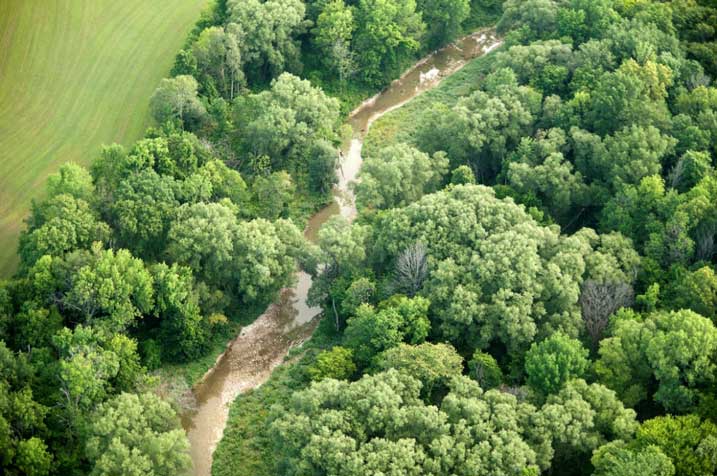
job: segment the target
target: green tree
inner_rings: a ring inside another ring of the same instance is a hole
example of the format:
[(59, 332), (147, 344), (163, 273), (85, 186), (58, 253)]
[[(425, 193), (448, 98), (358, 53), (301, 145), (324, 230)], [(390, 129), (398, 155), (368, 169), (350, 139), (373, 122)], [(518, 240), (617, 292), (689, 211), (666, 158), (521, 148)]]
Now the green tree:
[(503, 383), (503, 373), (496, 360), (489, 354), (476, 349), (468, 363), (468, 367), (470, 371), (469, 375), (485, 390), (498, 387)]
[(636, 415), (633, 410), (625, 408), (614, 392), (599, 384), (587, 384), (583, 379), (570, 380), (557, 394), (551, 395), (541, 409), (542, 424), (545, 425), (552, 437), (552, 445), (555, 452), (553, 468), (569, 468), (586, 466), (592, 452), (603, 444), (617, 439), (630, 440), (639, 426), (636, 420)]
[(682, 193), (688, 191), (700, 182), (712, 170), (710, 154), (706, 152), (696, 152), (687, 150), (679, 159), (669, 174), (670, 185)]
[(197, 64), (197, 68), (200, 73), (199, 79), (206, 89), (214, 89), (221, 95), (230, 100), (244, 87), (245, 79), (242, 69), (243, 63), (237, 36), (242, 34), (238, 25), (230, 24), (225, 28), (214, 26), (203, 30), (192, 46), (192, 52)]
[(525, 371), (527, 375), (527, 383), (538, 392), (544, 396), (558, 392), (568, 380), (582, 377), (589, 366), (588, 352), (577, 339), (572, 339), (563, 333), (557, 332), (541, 342), (532, 344), (525, 357)]
[[(330, 68), (338, 72), (342, 81), (348, 79), (345, 74), (346, 62), (353, 63), (354, 59), (350, 49), (353, 34), (356, 27), (354, 19), (353, 10), (345, 4), (343, 0), (334, 0), (326, 3), (316, 21), (316, 25), (312, 32), (314, 41), (322, 56), (322, 60)], [(353, 69), (353, 64), (348, 64), (349, 69)]]
[(300, 55), (298, 36), (303, 33), (306, 27), (304, 2), (300, 0), (270, 0), (263, 2), (259, 0), (228, 0), (227, 5), (230, 23), (236, 23), (237, 43), (241, 53), (247, 75), (251, 83), (268, 81), (285, 71), (298, 71), (300, 67)]
[(424, 404), (419, 397), (421, 384), (415, 379), (393, 369), (349, 383), (327, 379), (295, 394), (284, 410), (276, 412), (271, 431), (279, 462), (279, 470), (286, 475), (309, 474), (334, 474), (338, 476), (351, 476), (364, 474), (419, 474), (429, 476), (467, 473), (482, 476), (501, 474), (536, 474), (548, 465), (550, 449), (546, 435), (530, 423), (536, 416), (536, 409), (528, 404), (518, 402), (514, 396), (493, 390), (484, 393), (474, 382), (462, 377), (453, 379), (450, 392), (443, 400), (440, 408)]
[(199, 295), (194, 285), (194, 279), (189, 268), (174, 264), (170, 267), (163, 263), (159, 263), (150, 268), (154, 281), (156, 301), (155, 312), (160, 320), (160, 332), (163, 354), (171, 360), (188, 361), (199, 357), (206, 348), (209, 332), (208, 326), (201, 314), (199, 303)]
[(32, 213), (28, 221), (28, 228), (21, 233), (19, 251), (23, 269), (31, 267), (41, 256), (46, 255), (61, 257), (69, 252), (81, 249), (89, 249), (94, 242), (109, 242), (110, 232), (108, 225), (101, 221), (97, 215), (83, 199), (79, 199), (67, 194), (60, 194), (39, 205), (35, 205)]
[(296, 262), (303, 250), (303, 239), (300, 230), (290, 221), (280, 220), (275, 223), (271, 223), (265, 220), (258, 219), (252, 221), (239, 223), (234, 241), (235, 253), (233, 265), (234, 276), (238, 281), (238, 291), (246, 301), (253, 301), (271, 296), (283, 287), (289, 285), (296, 269)]
[(659, 476), (674, 476), (675, 468), (671, 460), (656, 446), (648, 446), (643, 449), (634, 450), (621, 441), (615, 441), (606, 444), (597, 449), (594, 453), (591, 461), (595, 469), (594, 476), (625, 476), (630, 475)]
[(627, 405), (632, 406), (649, 397), (648, 389), (653, 378), (658, 384), (653, 398), (669, 411), (687, 411), (696, 403), (698, 390), (714, 380), (715, 368), (712, 359), (717, 347), (717, 330), (709, 319), (687, 310), (673, 312), (654, 312), (642, 318), (630, 312), (619, 313), (613, 325), (612, 336), (600, 342), (600, 357), (595, 366), (599, 381), (614, 390)]
[(411, 299), (401, 296), (384, 302), (377, 309), (370, 305), (366, 304), (359, 306), (355, 315), (349, 318), (344, 335), (344, 346), (352, 350), (355, 362), (361, 367), (366, 368), (380, 352), (396, 346), (403, 342), (418, 344), (424, 341), (430, 328), (430, 324), (426, 315), (430, 303), (424, 298), (418, 297)]
[(216, 284), (227, 281), (230, 277), (230, 266), (233, 258), (234, 248), (233, 241), (237, 233), (238, 223), (232, 209), (219, 203), (200, 203), (192, 205), (185, 204), (178, 210), (176, 219), (172, 224), (168, 237), (167, 253), (171, 260), (189, 266), (196, 275), (210, 283)]
[[(198, 173), (205, 176), (211, 184), (212, 192), (212, 200), (217, 201), (226, 198), (240, 207), (248, 206), (249, 194), (246, 183), (239, 172), (228, 167), (223, 161), (217, 160), (211, 160), (205, 164), (199, 169)], [(248, 214), (248, 211), (243, 211), (244, 214)]]
[(657, 447), (672, 460), (675, 468), (675, 476), (693, 476), (713, 474), (717, 471), (717, 426), (708, 420), (702, 422), (697, 415), (675, 416), (668, 415), (649, 420), (643, 423), (637, 431), (635, 443), (639, 447), (644, 448)]
[(171, 121), (179, 120), (179, 124), (191, 129), (197, 128), (204, 119), (207, 111), (198, 96), (198, 83), (192, 76), (183, 75), (168, 79), (163, 79), (150, 100), (150, 105), (154, 119), (161, 124)]
[(189, 444), (174, 411), (169, 404), (153, 394), (143, 394), (139, 395), (123, 393), (113, 399), (100, 405), (94, 413), (89, 427), (86, 452), (92, 466), (91, 475), (96, 476), (150, 474), (161, 476), (170, 476), (188, 474), (191, 467), (191, 460), (188, 452)]
[(254, 205), (255, 215), (264, 219), (273, 220), (287, 215), (289, 205), (293, 197), (296, 188), (294, 183), (290, 174), (285, 171), (279, 171), (266, 176), (259, 176), (255, 178), (252, 184), (252, 198)]
[(130, 248), (140, 256), (151, 258), (159, 256), (163, 249), (166, 242), (168, 232), (179, 204), (175, 196), (176, 182), (169, 176), (161, 176), (151, 169), (147, 169), (131, 175), (121, 182), (116, 192), (111, 208), (118, 237), (122, 246)]
[(81, 199), (89, 203), (93, 199), (94, 187), (91, 175), (87, 169), (73, 162), (68, 162), (61, 166), (56, 174), (48, 175), (46, 188), (48, 199), (59, 195), (66, 194), (70, 195), (77, 199)]
[(128, 250), (103, 250), (99, 247), (93, 246), (90, 262), (74, 271), (69, 287), (61, 299), (62, 306), (66, 309), (76, 312), (84, 323), (95, 326), (110, 335), (125, 330), (134, 323), (136, 319), (150, 313), (154, 303), (153, 281), (151, 276), (140, 259), (134, 258)]
[(235, 108), (238, 128), (242, 133), (243, 149), (254, 157), (268, 156), (273, 170), (285, 169), (292, 165), (306, 169), (307, 163), (306, 157), (319, 139), (333, 141), (336, 137), (336, 130), (339, 120), (339, 105), (337, 100), (326, 95), (322, 90), (311, 85), (308, 81), (284, 72), (271, 83), (271, 89), (243, 98)]
[(382, 209), (393, 208), (407, 205), (417, 200), (423, 195), (437, 190), (448, 170), (448, 159), (445, 154), (438, 153), (431, 157), (405, 144), (399, 144), (382, 149), (376, 156), (370, 156), (364, 161), (359, 174), (359, 181), (355, 183), (356, 200), (357, 206), (361, 209)]
[(39, 437), (46, 432), (45, 419), (50, 409), (34, 400), (30, 384), (34, 376), (34, 371), (24, 354), (14, 354), (0, 339), (0, 459), (4, 472), (10, 476), (45, 476), (49, 474), (52, 462), (52, 457), (44, 441)]
[(643, 127), (633, 125), (628, 128), (619, 131), (605, 140), (607, 152), (613, 163), (611, 175), (616, 183), (637, 184), (645, 177), (659, 174), (662, 169), (664, 157), (670, 155), (677, 140), (661, 134), (659, 130), (653, 126)]
[(422, 14), (422, 18), (427, 28), (427, 45), (432, 48), (440, 46), (456, 38), (461, 32), (461, 24), (467, 19), (470, 12), (470, 4), (469, 0), (417, 0), (417, 11)]
[(673, 309), (689, 309), (713, 320), (717, 319), (717, 277), (712, 267), (704, 266), (694, 271), (677, 268), (670, 273), (672, 278), (665, 289), (663, 302)]
[(439, 343), (435, 344), (426, 342), (418, 345), (410, 345), (402, 343), (379, 354), (376, 359), (376, 367), (382, 370), (395, 369), (405, 373), (419, 380), (422, 384), (421, 390), (422, 396), (430, 402), (437, 402), (439, 396), (443, 396), (447, 392), (449, 385), (453, 378), (461, 375), (463, 368), (463, 359), (450, 344)]
[(400, 72), (403, 62), (419, 49), (420, 45), (419, 41), (425, 30), (425, 25), (421, 19), (421, 14), (416, 11), (416, 0), (360, 0), (357, 5), (355, 17), (357, 26), (354, 36), (354, 50), (359, 52), (358, 59), (363, 80), (368, 83), (376, 86), (385, 84), (389, 78), (396, 77)]
[(616, 22), (619, 18), (619, 16), (612, 7), (612, 2), (605, 0), (592, 1), (588, 0), (570, 0), (567, 4), (559, 9), (557, 15), (558, 31), (561, 36), (568, 36), (572, 38), (574, 44), (581, 44), (593, 38), (602, 38), (609, 29), (610, 25)]
[(320, 381), (329, 378), (339, 380), (345, 380), (350, 378), (356, 371), (356, 366), (352, 360), (352, 350), (339, 346), (333, 346), (330, 350), (326, 350), (321, 352), (317, 355), (316, 360), (308, 369), (308, 373), (313, 381)]
[(557, 2), (550, 0), (507, 0), (503, 6), (503, 14), (497, 25), (497, 30), (501, 35), (511, 30), (516, 30), (519, 34), (518, 38), (526, 42), (541, 38), (547, 38), (553, 36), (557, 30), (558, 6)]
[(373, 224), (369, 250), (371, 259), (379, 269), (390, 269), (399, 255), (415, 243), (425, 243), (429, 267), (428, 278), (420, 293), (431, 301), (431, 315), (436, 333), (460, 349), (486, 348), (493, 343), (503, 345), (518, 357), (534, 340), (546, 337), (556, 330), (561, 330), (572, 336), (577, 336), (582, 326), (578, 304), (579, 288), (586, 267), (585, 257), (592, 253), (591, 244), (580, 237), (561, 237), (555, 228), (540, 227), (522, 208), (510, 200), (499, 200), (489, 187), (465, 185), (428, 195), (405, 208), (388, 210), (379, 215)]

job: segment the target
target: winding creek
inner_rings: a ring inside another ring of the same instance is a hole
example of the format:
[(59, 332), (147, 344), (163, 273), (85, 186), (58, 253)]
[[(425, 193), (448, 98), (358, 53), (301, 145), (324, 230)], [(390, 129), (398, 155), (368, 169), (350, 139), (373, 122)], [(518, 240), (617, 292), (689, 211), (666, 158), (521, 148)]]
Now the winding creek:
[[(296, 286), (282, 291), (277, 301), (250, 325), (242, 329), (241, 333), (229, 344), (214, 366), (193, 389), (197, 407), (183, 415), (182, 422), (189, 438), (195, 476), (207, 476), (211, 474), (212, 454), (223, 433), (231, 403), (239, 394), (258, 386), (266, 381), (275, 367), (281, 363), (289, 350), (309, 339), (318, 322), (319, 308), (309, 307), (306, 302), (308, 291), (311, 286), (311, 276), (299, 271)], [(370, 125), (384, 114), (400, 107), (416, 96), (434, 87), (444, 78), (456, 72), (470, 60), (487, 53), (501, 44), (493, 30), (481, 30), (432, 53), (411, 68), (385, 90), (363, 103), (349, 115), (348, 122), (353, 130), (353, 138), (341, 155), (339, 182), (334, 191), (334, 202), (312, 216), (305, 232), (307, 239), (314, 241), (320, 226), (331, 216), (339, 213), (349, 219), (354, 219), (356, 212), (349, 184), (356, 178), (362, 163), (361, 150)]]

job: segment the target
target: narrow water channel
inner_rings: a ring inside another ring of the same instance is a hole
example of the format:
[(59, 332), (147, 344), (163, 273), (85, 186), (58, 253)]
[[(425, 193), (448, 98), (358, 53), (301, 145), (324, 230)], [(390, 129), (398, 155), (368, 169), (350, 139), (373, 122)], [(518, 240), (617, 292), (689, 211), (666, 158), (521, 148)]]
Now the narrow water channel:
[[(207, 476), (211, 474), (212, 454), (222, 435), (228, 416), (229, 405), (239, 394), (265, 383), (275, 367), (281, 363), (290, 349), (308, 339), (315, 329), (320, 308), (311, 308), (306, 302), (308, 291), (311, 286), (311, 276), (299, 271), (296, 286), (282, 291), (277, 301), (232, 341), (213, 367), (193, 390), (197, 408), (183, 415), (182, 421), (190, 442), (190, 450), (196, 476)], [(307, 239), (315, 241), (318, 229), (331, 215), (340, 214), (351, 220), (357, 215), (349, 184), (356, 179), (362, 163), (361, 151), (364, 139), (372, 122), (388, 112), (401, 106), (419, 94), (434, 87), (444, 78), (456, 72), (470, 60), (491, 51), (501, 44), (493, 30), (483, 30), (467, 36), (431, 54), (419, 62), (382, 92), (361, 104), (349, 117), (348, 122), (353, 130), (353, 137), (346, 150), (342, 151), (338, 184), (335, 188), (333, 203), (315, 214), (310, 220), (305, 233)]]

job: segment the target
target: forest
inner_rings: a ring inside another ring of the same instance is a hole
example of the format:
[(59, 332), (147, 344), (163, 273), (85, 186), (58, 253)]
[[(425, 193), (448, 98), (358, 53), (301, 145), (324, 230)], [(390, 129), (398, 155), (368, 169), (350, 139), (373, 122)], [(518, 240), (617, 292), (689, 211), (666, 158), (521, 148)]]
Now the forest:
[[(7, 476), (171, 476), (193, 473), (188, 438), (180, 423), (181, 396), (198, 376), (193, 374), (183, 389), (169, 388), (167, 373), (216, 359), (216, 351), (296, 281), (297, 268), (312, 275), (309, 303), (323, 309), (312, 339), (293, 349), (265, 384), (236, 398), (214, 457), (211, 475), (358, 476), (709, 476), (717, 473), (717, 273), (717, 0), (216, 0), (202, 15), (175, 60), (172, 72), (148, 99), (155, 124), (133, 146), (105, 145), (88, 168), (69, 162), (47, 179), (44, 198), (34, 201), (17, 249), (21, 265), (14, 277), (0, 282), (0, 461)], [(314, 243), (302, 233), (311, 215), (331, 203), (343, 146), (352, 139), (346, 120), (351, 111), (428, 53), (483, 28), (494, 28), (503, 43), (429, 91), (377, 121), (368, 132), (359, 179), (351, 185), (358, 214), (354, 220), (334, 215), (322, 226)]]

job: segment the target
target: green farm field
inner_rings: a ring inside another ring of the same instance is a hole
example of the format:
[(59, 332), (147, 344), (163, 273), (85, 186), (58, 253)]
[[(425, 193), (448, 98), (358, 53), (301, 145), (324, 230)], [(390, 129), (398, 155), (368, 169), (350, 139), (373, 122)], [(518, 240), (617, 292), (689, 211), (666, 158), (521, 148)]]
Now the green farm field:
[(208, 0), (0, 0), (0, 277), (11, 274), (17, 263), (17, 240), (33, 198), (41, 197), (47, 175), (56, 171), (61, 164), (70, 161), (88, 165), (104, 144), (116, 142), (126, 145), (139, 138), (148, 124), (149, 98), (162, 77), (168, 74), (175, 56)]

